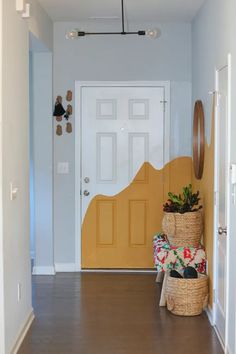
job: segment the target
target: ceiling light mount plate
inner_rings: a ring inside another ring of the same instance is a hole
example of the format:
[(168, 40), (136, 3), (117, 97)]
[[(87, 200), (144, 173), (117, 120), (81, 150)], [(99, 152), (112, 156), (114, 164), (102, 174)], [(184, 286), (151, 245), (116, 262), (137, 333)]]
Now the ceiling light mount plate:
[(30, 3), (26, 3), (25, 12), (22, 13), (22, 18), (26, 19), (29, 18), (30, 18)]
[(21, 13), (22, 18), (26, 19), (30, 17), (30, 3), (28, 3), (24, 0), (16, 0), (16, 10), (20, 15)]
[(21, 14), (25, 12), (26, 7), (26, 3), (25, 0), (16, 0), (16, 11)]
[[(95, 36), (110, 35), (123, 35), (123, 36), (127, 35), (131, 35), (146, 36), (153, 39), (156, 38), (160, 37), (161, 33), (160, 29), (150, 29), (146, 30), (130, 31), (126, 31), (125, 28), (125, 21), (124, 4), (124, 0), (121, 0), (121, 19), (122, 17), (121, 24), (121, 31), (109, 32), (88, 32), (77, 29), (76, 28), (71, 30), (67, 31), (66, 35), (66, 39), (77, 39), (80, 37), (90, 36), (97, 35)], [(90, 19), (105, 19), (105, 17), (90, 17)], [(114, 17), (106, 17), (106, 19), (114, 19)]]

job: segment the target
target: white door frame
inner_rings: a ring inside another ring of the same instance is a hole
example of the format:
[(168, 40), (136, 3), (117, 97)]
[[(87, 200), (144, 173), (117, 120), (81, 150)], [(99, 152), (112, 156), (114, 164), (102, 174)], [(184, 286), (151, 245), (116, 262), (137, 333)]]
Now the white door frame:
[(164, 149), (164, 164), (169, 163), (170, 153), (170, 81), (104, 81), (76, 81), (75, 84), (75, 268), (77, 272), (81, 271), (81, 234), (82, 219), (81, 214), (81, 168), (82, 170), (81, 162), (82, 150), (81, 152), (82, 123), (82, 108), (81, 104), (82, 100), (82, 89), (85, 87), (132, 87), (163, 87), (165, 93), (164, 102), (165, 100), (164, 131), (164, 140), (165, 144)]
[(227, 152), (227, 167), (228, 173), (227, 180), (228, 178), (227, 189), (227, 212), (227, 244), (226, 255), (227, 259), (226, 268), (225, 291), (226, 306), (225, 331), (225, 343), (223, 344), (221, 339), (219, 333), (216, 331), (220, 341), (226, 353), (227, 353), (228, 341), (228, 320), (229, 306), (228, 302), (229, 296), (229, 248), (230, 226), (230, 188), (228, 187), (230, 182), (230, 140), (231, 118), (231, 56), (232, 55), (228, 54), (227, 63), (215, 69), (215, 92), (214, 90), (215, 98), (215, 126), (214, 130), (215, 136), (215, 154), (214, 159), (215, 163), (214, 172), (214, 236), (214, 244), (213, 279), (213, 324), (215, 327), (216, 321), (216, 314), (215, 293), (217, 285), (218, 273), (217, 275), (218, 270), (217, 266), (218, 262), (217, 246), (218, 238), (218, 199), (219, 195), (218, 190), (219, 175), (218, 170), (218, 165), (219, 161), (218, 156), (219, 139), (218, 141), (219, 133), (218, 127), (219, 111), (217, 105), (218, 96), (219, 88), (219, 74), (224, 68), (228, 67), (228, 103), (227, 126), (227, 139), (229, 148)]

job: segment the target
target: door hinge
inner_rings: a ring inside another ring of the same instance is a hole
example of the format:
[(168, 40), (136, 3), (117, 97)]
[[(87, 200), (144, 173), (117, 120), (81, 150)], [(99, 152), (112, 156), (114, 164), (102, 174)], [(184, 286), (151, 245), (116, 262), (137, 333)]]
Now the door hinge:
[(160, 103), (163, 103), (163, 110), (165, 113), (166, 109), (166, 104), (169, 102), (165, 100), (161, 100), (163, 101), (160, 101)]

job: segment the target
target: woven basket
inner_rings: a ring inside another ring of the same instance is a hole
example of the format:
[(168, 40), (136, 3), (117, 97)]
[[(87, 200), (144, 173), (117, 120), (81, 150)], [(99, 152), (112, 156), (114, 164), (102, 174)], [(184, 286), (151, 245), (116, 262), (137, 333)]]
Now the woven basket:
[(169, 241), (172, 246), (181, 247), (197, 247), (200, 242), (203, 230), (203, 220), (201, 211), (197, 211), (195, 212), (190, 212), (182, 214), (178, 213), (164, 213), (162, 224), (162, 228), (164, 233), (168, 236)]
[(195, 279), (183, 279), (175, 278), (168, 276), (166, 290), (167, 309), (176, 315), (185, 316), (193, 316), (200, 315), (208, 303), (208, 277), (205, 275), (200, 275), (199, 273), (199, 278)]

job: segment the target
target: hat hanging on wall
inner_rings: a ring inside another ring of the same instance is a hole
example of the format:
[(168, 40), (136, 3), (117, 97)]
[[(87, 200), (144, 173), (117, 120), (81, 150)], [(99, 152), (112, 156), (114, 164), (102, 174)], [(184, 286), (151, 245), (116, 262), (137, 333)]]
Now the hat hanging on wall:
[(72, 133), (72, 124), (69, 122), (67, 122), (66, 125), (66, 132), (68, 133)]
[[(65, 130), (68, 134), (72, 133), (72, 124), (68, 121), (70, 117), (73, 113), (73, 108), (71, 104), (67, 104), (67, 106), (66, 111), (64, 108), (62, 104), (62, 96), (58, 95), (56, 99), (53, 115), (56, 119), (57, 122), (62, 122), (63, 117), (63, 115), (67, 122), (65, 126)], [(62, 136), (63, 134), (64, 125), (58, 124), (56, 126), (56, 135), (58, 136)], [(68, 102), (72, 101), (72, 91), (68, 89), (66, 96), (67, 103)]]
[(67, 91), (66, 100), (69, 102), (73, 101), (72, 100), (73, 95), (71, 90), (69, 90)]
[(66, 119), (67, 121), (72, 114), (73, 112), (73, 109), (71, 105), (69, 104), (68, 103), (67, 108), (64, 116)]
[(60, 136), (63, 134), (62, 129), (62, 127), (59, 123), (56, 128), (56, 133), (59, 137)]
[(57, 98), (55, 104), (53, 115), (53, 116), (58, 117), (63, 116), (65, 113), (66, 112), (62, 104), (62, 98), (61, 96), (57, 96)]

